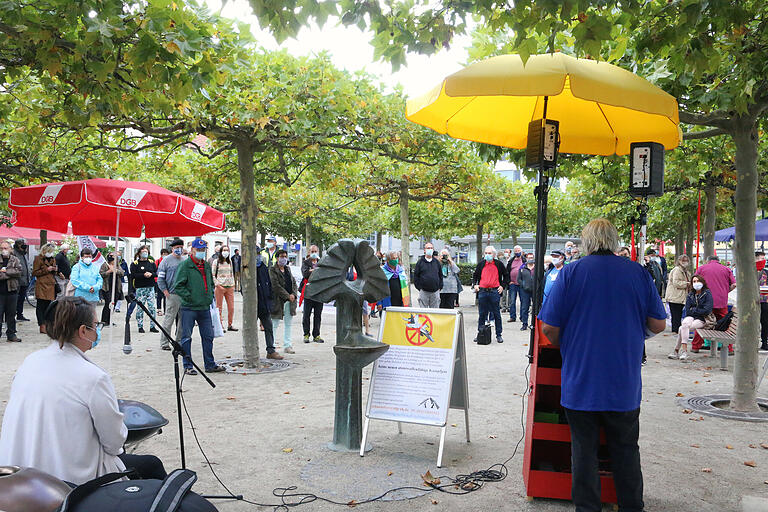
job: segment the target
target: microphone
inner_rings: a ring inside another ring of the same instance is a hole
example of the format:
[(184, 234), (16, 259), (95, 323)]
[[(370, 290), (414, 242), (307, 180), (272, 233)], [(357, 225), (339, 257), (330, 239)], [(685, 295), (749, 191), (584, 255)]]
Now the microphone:
[(130, 341), (127, 342), (127, 343), (123, 345), (123, 353), (127, 355), (132, 353), (132, 346), (130, 345)]

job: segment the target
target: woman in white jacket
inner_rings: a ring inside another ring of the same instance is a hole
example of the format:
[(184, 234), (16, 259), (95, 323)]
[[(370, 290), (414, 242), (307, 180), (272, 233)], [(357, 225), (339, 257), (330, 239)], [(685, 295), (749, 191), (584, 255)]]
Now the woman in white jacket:
[(85, 353), (98, 345), (101, 338), (101, 327), (94, 306), (81, 297), (63, 297), (49, 305), (45, 320), (47, 335), (54, 341), (46, 348), (30, 354), (21, 365), (14, 378), (0, 433), (0, 464), (35, 468), (74, 484), (81, 484), (102, 475), (132, 467), (144, 478), (165, 478), (165, 471), (157, 457), (127, 455), (122, 452), (127, 433), (110, 376), (101, 368), (89, 360)]

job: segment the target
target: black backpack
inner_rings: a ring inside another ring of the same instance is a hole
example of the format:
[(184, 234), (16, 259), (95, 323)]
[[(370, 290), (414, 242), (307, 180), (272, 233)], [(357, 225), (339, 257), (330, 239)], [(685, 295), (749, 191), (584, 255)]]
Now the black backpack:
[(132, 474), (132, 470), (104, 475), (74, 488), (55, 512), (217, 512), (216, 508), (208, 501), (190, 490), (197, 479), (196, 474), (189, 470), (176, 469), (163, 480), (156, 479), (117, 481)]
[(717, 321), (714, 327), (714, 330), (721, 331), (727, 331), (729, 328), (734, 314), (731, 310), (722, 318)]
[(491, 325), (487, 323), (484, 325), (480, 326), (477, 337), (477, 345), (489, 345), (491, 342)]

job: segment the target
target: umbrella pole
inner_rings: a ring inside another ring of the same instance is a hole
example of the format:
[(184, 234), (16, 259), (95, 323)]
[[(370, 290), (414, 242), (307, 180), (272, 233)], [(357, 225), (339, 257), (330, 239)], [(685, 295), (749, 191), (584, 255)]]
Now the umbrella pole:
[(534, 342), (536, 327), (535, 329), (538, 314), (541, 307), (542, 299), (544, 271), (544, 258), (546, 250), (547, 238), (547, 213), (549, 186), (549, 178), (545, 173), (545, 169), (539, 169), (539, 183), (534, 192), (537, 199), (537, 219), (535, 245), (535, 255), (536, 261), (534, 273), (533, 308), (532, 331), (531, 329), (528, 358), (531, 363), (533, 359)]
[(114, 267), (112, 275), (111, 300), (109, 306), (110, 313), (109, 316), (110, 327), (109, 345), (108, 347), (110, 356), (108, 360), (110, 369), (111, 371), (111, 358), (114, 335), (114, 329), (111, 327), (114, 319), (116, 298), (116, 277), (118, 265), (118, 259), (117, 259), (120, 219), (121, 208), (117, 208), (116, 225), (116, 231), (114, 241), (114, 245), (115, 255), (113, 259), (113, 263)]

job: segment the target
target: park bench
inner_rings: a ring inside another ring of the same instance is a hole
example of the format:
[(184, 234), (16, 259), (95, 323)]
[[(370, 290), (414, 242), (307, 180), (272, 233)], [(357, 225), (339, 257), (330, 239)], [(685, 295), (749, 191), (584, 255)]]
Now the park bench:
[(738, 317), (734, 308), (733, 313), (734, 313), (729, 327), (726, 331), (720, 331), (712, 329), (696, 329), (697, 333), (704, 339), (710, 341), (710, 349), (712, 358), (717, 356), (717, 348), (718, 342), (722, 342), (723, 347), (720, 352), (720, 370), (727, 371), (728, 350), (727, 345), (735, 343), (738, 326)]

